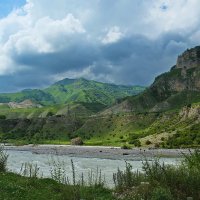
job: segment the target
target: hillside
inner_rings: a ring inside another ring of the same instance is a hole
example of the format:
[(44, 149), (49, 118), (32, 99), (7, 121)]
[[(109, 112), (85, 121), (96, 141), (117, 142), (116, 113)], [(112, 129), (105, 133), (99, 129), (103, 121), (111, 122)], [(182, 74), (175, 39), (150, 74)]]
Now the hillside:
[(89, 136), (88, 144), (95, 145), (116, 145), (120, 146), (127, 145), (141, 147), (139, 146), (154, 147), (172, 148), (187, 147), (195, 147), (200, 146), (200, 103), (191, 105), (191, 107), (187, 106), (179, 110), (168, 111), (161, 113), (152, 112), (142, 113), (130, 112), (114, 114), (98, 115), (95, 117), (88, 119), (75, 133), (84, 138)]
[(30, 90), (32, 89), (23, 90), (22, 92), (5, 94), (0, 94), (0, 103), (18, 102), (18, 103), (22, 102), (26, 100), (30, 100), (42, 105), (66, 104), (69, 103), (76, 102), (95, 103), (99, 103), (105, 105), (110, 105), (114, 103), (119, 99), (129, 96), (135, 95), (141, 92), (146, 88), (138, 86), (124, 86), (105, 83), (95, 82), (97, 81), (92, 81), (81, 78), (82, 79), (65, 79), (54, 84), (47, 88), (42, 90), (36, 89)]
[(170, 71), (166, 73), (159, 75), (161, 76), (156, 77), (154, 83), (142, 93), (134, 97), (128, 97), (124, 99), (124, 101), (116, 105), (110, 109), (105, 112), (129, 112), (133, 111), (138, 112), (145, 112), (149, 111), (156, 112), (165, 111), (171, 109), (177, 109), (192, 103), (199, 102), (200, 100), (200, 46), (195, 47), (195, 48), (188, 50), (178, 57), (176, 65), (172, 67)]
[[(135, 96), (126, 97), (118, 101), (112, 106), (108, 108), (104, 103), (110, 104), (115, 101), (119, 97), (131, 92), (133, 87), (118, 86), (90, 81), (83, 79), (74, 80), (66, 79), (57, 83), (42, 91), (52, 97), (54, 102), (67, 102), (74, 101), (74, 103), (50, 105), (48, 106), (36, 107), (33, 105), (39, 105), (32, 102), (32, 107), (28, 108), (18, 108), (10, 109), (7, 104), (0, 104), (1, 113), (0, 118), (0, 138), (4, 141), (15, 141), (21, 140), (30, 143), (36, 142), (41, 143), (54, 140), (69, 143), (71, 139), (79, 136), (84, 140), (85, 144), (92, 145), (114, 145), (120, 146), (124, 145), (137, 146), (160, 147), (172, 148), (173, 147), (195, 147), (200, 146), (200, 77), (199, 46), (190, 50), (188, 50), (178, 57), (177, 64), (168, 72), (157, 77), (152, 85), (143, 92)], [(105, 91), (96, 95), (94, 88), (98, 91)], [(30, 101), (25, 101), (29, 106)], [(135, 90), (139, 91), (142, 88), (139, 88)]]
[(77, 131), (81, 135), (89, 134), (92, 135), (91, 143), (108, 144), (133, 144), (137, 146), (152, 146), (173, 147), (200, 146), (200, 128), (199, 124), (200, 114), (199, 110), (200, 94), (200, 47), (195, 47), (195, 48), (188, 50), (178, 57), (176, 66), (172, 67), (170, 71), (159, 76), (155, 80), (153, 84), (142, 93), (136, 96), (126, 98), (121, 102), (107, 109), (100, 113), (94, 118), (87, 120), (83, 126)]

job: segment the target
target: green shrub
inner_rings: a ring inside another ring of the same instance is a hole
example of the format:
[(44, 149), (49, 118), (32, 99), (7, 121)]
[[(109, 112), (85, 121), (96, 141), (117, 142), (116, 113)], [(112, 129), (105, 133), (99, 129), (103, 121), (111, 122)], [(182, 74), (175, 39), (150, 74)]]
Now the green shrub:
[(149, 145), (153, 143), (149, 140), (148, 140), (144, 143), (147, 145)]
[[(169, 188), (170, 192), (171, 192), (175, 199), (186, 199), (186, 197), (191, 196), (195, 199), (198, 199), (200, 196), (200, 171), (199, 164), (198, 160), (200, 156), (200, 152), (196, 152), (194, 153), (193, 153), (189, 156), (185, 157), (185, 161), (180, 166), (176, 166), (166, 165), (162, 163), (158, 160), (153, 161), (153, 163), (151, 163), (147, 161), (143, 164), (143, 169), (147, 178), (148, 181), (155, 187), (161, 186), (165, 188), (165, 187)], [(190, 159), (189, 161), (187, 160)]]
[(132, 188), (133, 186), (137, 186), (140, 185), (141, 182), (145, 180), (144, 175), (138, 171), (133, 173), (132, 170), (132, 166), (128, 163), (126, 161), (126, 166), (125, 171), (122, 171), (118, 169), (118, 172), (113, 174), (113, 180), (115, 185), (115, 189), (118, 191), (121, 191)]
[(0, 115), (0, 119), (5, 120), (6, 118), (6, 116), (4, 115)]
[(49, 111), (46, 116), (46, 117), (50, 117), (54, 115), (55, 114), (51, 111)]
[(197, 150), (189, 155), (185, 155), (184, 161), (177, 166), (163, 164), (158, 158), (153, 161), (148, 161), (146, 160), (143, 164), (143, 173), (137, 172), (133, 172), (130, 164), (126, 163), (126, 167), (125, 171), (119, 171), (113, 175), (114, 185), (115, 183), (115, 189), (118, 195), (124, 196), (124, 200), (132, 199), (161, 200), (180, 200), (187, 199), (187, 197), (191, 197), (194, 199), (200, 199), (200, 151)]
[(159, 187), (157, 188), (156, 188), (153, 190), (151, 200), (173, 200), (172, 194), (171, 193), (168, 189), (160, 187)]
[(135, 139), (135, 140), (129, 142), (129, 144), (134, 144), (135, 147), (141, 147), (141, 143), (139, 139)]

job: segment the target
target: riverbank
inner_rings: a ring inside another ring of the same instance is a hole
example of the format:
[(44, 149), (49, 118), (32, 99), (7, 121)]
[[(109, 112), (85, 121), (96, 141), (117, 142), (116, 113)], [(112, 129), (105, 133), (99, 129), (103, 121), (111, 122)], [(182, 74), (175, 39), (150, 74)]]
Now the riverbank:
[[(188, 156), (185, 156), (182, 162), (178, 166), (168, 165), (161, 163), (156, 160), (152, 162), (145, 161), (143, 164), (143, 172), (132, 171), (132, 166), (128, 163), (126, 163), (126, 168), (122, 172), (119, 168), (116, 174), (112, 169), (114, 186), (111, 190), (107, 186), (102, 171), (98, 171), (97, 175), (89, 173), (88, 177), (78, 175), (79, 168), (77, 172), (73, 161), (71, 161), (71, 171), (74, 179), (70, 180), (66, 173), (70, 170), (64, 166), (64, 168), (58, 163), (52, 166), (54, 170), (51, 171), (51, 179), (42, 177), (43, 178), (38, 178), (38, 167), (34, 168), (34, 164), (26, 165), (23, 171), (21, 171), (20, 175), (8, 172), (6, 165), (7, 161), (3, 159), (0, 159), (1, 166), (5, 166), (4, 168), (0, 168), (0, 193), (1, 191), (0, 199), (6, 199), (10, 200), (19, 199), (26, 200), (41, 199), (50, 199), (81, 200), (79, 199), (88, 200), (118, 200), (145, 199), (149, 200), (168, 199), (170, 200), (175, 199), (179, 200), (188, 199), (199, 199), (200, 195), (200, 187), (199, 183), (200, 179), (200, 166), (199, 168), (200, 155), (198, 149)], [(3, 149), (0, 154), (0, 158), (5, 158), (6, 154)], [(32, 154), (29, 152), (21, 152), (26, 153)]]
[(60, 145), (28, 145), (20, 146), (6, 145), (4, 150), (25, 151), (29, 151), (36, 154), (42, 154), (63, 155), (67, 155), (73, 157), (94, 158), (111, 159), (118, 160), (122, 159), (129, 160), (136, 160), (139, 158), (141, 159), (142, 156), (147, 157), (182, 157), (184, 153), (185, 154), (189, 154), (189, 153), (194, 150), (184, 149), (157, 149), (143, 148), (123, 149), (119, 148), (121, 147), (89, 146), (82, 146)]

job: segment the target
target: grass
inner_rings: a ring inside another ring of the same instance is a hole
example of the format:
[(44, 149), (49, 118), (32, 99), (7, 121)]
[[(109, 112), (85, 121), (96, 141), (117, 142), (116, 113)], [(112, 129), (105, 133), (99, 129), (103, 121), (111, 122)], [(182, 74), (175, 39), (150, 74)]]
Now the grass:
[(55, 181), (51, 179), (43, 179), (31, 178), (23, 177), (19, 175), (11, 173), (0, 173), (0, 199), (5, 200), (5, 199), (10, 200), (34, 200), (38, 199), (43, 200), (79, 200), (80, 198), (90, 200), (96, 199), (97, 200), (109, 200), (113, 199), (111, 190), (106, 189), (102, 188), (86, 187), (78, 187), (79, 194), (76, 193), (76, 186), (64, 185)]
[(4, 151), (4, 147), (0, 145), (0, 172), (6, 172), (7, 168), (6, 167), (8, 158), (8, 154)]
[[(200, 127), (198, 121), (198, 117), (196, 116), (183, 117), (180, 110), (175, 109), (166, 112), (158, 113), (159, 112), (151, 113), (136, 113), (138, 112), (101, 115), (94, 115), (89, 117), (89, 112), (87, 117), (81, 117), (78, 115), (64, 116), (63, 115), (29, 119), (0, 119), (0, 140), (17, 144), (15, 145), (32, 144), (70, 144), (71, 138), (81, 137), (85, 145), (100, 146), (117, 146), (130, 145), (131, 147), (140, 146), (170, 148), (180, 148), (196, 147), (200, 146), (200, 135), (199, 137)], [(85, 111), (81, 109), (74, 104), (70, 106), (70, 109), (77, 109), (76, 111), (81, 113), (80, 115), (84, 116)], [(199, 104), (194, 104), (189, 106), (192, 109), (196, 109), (198, 114)], [(69, 107), (65, 106), (59, 111), (62, 112), (66, 111)], [(146, 144), (147, 140), (151, 141), (150, 145)]]

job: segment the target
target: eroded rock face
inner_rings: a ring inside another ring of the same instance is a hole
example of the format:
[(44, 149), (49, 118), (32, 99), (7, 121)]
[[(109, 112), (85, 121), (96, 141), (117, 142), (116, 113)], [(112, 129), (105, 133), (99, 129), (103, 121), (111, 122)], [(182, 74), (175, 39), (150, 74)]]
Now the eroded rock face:
[(178, 57), (177, 61), (176, 68), (187, 69), (196, 68), (194, 67), (199, 67), (200, 65), (200, 46), (197, 46), (194, 48), (186, 50), (183, 54)]
[(19, 103), (15, 102), (10, 102), (6, 104), (11, 108), (39, 108), (43, 107), (39, 104), (35, 103), (28, 99), (24, 101)]
[(191, 119), (195, 119), (193, 118), (200, 120), (200, 105), (196, 105), (196, 106), (189, 107), (185, 107), (180, 111), (179, 115), (181, 118), (181, 120)]

